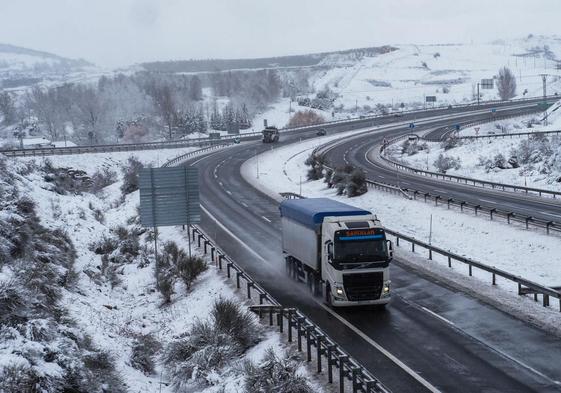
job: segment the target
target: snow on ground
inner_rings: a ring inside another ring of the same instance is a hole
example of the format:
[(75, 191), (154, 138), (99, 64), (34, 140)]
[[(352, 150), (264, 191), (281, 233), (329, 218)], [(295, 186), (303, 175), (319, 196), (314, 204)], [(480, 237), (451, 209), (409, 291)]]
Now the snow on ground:
[[(555, 56), (561, 54), (561, 41), (555, 36), (548, 37), (535, 36), (526, 38), (488, 43), (417, 45), (394, 45), (398, 50), (373, 57), (366, 57), (356, 60), (348, 58), (327, 59), (323, 62), (328, 68), (317, 71), (312, 78), (312, 84), (316, 91), (328, 86), (341, 95), (335, 104), (342, 104), (348, 109), (365, 105), (374, 106), (378, 103), (396, 105), (402, 103), (423, 106), (426, 95), (437, 96), (437, 104), (459, 103), (476, 100), (476, 85), (482, 78), (493, 78), (501, 67), (506, 66), (510, 68), (516, 77), (518, 97), (541, 95), (542, 82), (540, 73), (548, 73), (548, 93), (558, 92), (561, 87), (561, 71), (556, 69)], [(481, 100), (497, 99), (496, 86), (493, 90), (480, 90)]]
[[(76, 270), (79, 275), (78, 290), (65, 293), (64, 304), (78, 324), (92, 338), (95, 345), (111, 354), (115, 360), (118, 372), (122, 375), (131, 392), (172, 392), (172, 387), (167, 385), (163, 368), (158, 366), (154, 375), (146, 375), (131, 366), (130, 357), (135, 338), (139, 335), (151, 334), (164, 346), (179, 335), (187, 331), (194, 321), (207, 318), (214, 302), (220, 298), (241, 300), (223, 276), (211, 264), (188, 292), (182, 283), (176, 284), (171, 304), (162, 308), (162, 295), (155, 289), (154, 268), (152, 263), (143, 267), (136, 264), (125, 264), (117, 275), (121, 283), (112, 287), (107, 283), (97, 284), (93, 278), (95, 273), (100, 271), (101, 258), (89, 249), (90, 244), (110, 234), (110, 229), (119, 226), (127, 226), (131, 218), (137, 215), (138, 191), (131, 193), (122, 202), (120, 189), (121, 181), (106, 187), (99, 196), (88, 193), (80, 195), (58, 195), (51, 191), (40, 172), (32, 172), (24, 182), (25, 193), (37, 202), (37, 211), (43, 225), (50, 228), (64, 228), (74, 243), (77, 251)], [(105, 153), (48, 157), (55, 167), (61, 166), (84, 170), (89, 174), (102, 167), (118, 172), (130, 156), (134, 155), (145, 164), (159, 165), (168, 159), (194, 148), (157, 151), (148, 151), (117, 153)], [(270, 346), (280, 355), (288, 348), (281, 343), (279, 334), (265, 329), (264, 338), (226, 371), (224, 380), (220, 378), (212, 386), (202, 387), (197, 391), (230, 393), (239, 392), (243, 383), (243, 377), (240, 371), (243, 359), (259, 361)], [(181, 248), (188, 249), (188, 240), (180, 227), (160, 227), (160, 241), (174, 240)], [(94, 218), (94, 209), (102, 210), (104, 217), (103, 223)], [(316, 392), (324, 390), (315, 379), (310, 378)], [(312, 376), (306, 369), (300, 369), (300, 374)], [(147, 241), (146, 246), (152, 249), (154, 244)], [(199, 251), (193, 249), (194, 255), (200, 255)]]
[[(466, 214), (418, 201), (409, 201), (402, 197), (371, 189), (364, 195), (350, 199), (346, 197), (338, 196), (321, 181), (303, 181), (307, 168), (304, 163), (313, 148), (318, 145), (318, 140), (313, 140), (269, 151), (245, 163), (242, 169), (243, 176), (264, 191), (279, 198), (278, 193), (284, 191), (299, 192), (308, 197), (328, 197), (370, 210), (378, 215), (384, 225), (388, 228), (424, 241), (428, 243), (431, 214), (433, 219), (432, 244), (450, 251), (519, 275), (544, 285), (561, 286), (561, 244), (556, 236), (547, 236), (538, 230), (526, 230), (521, 227)], [(476, 270), (474, 274), (488, 283), (490, 275)], [(259, 160), (260, 177), (256, 178), (256, 161)], [(456, 268), (463, 272), (468, 269), (458, 264)], [(515, 291), (515, 287), (505, 284), (508, 290)], [(442, 273), (446, 270), (435, 268)]]

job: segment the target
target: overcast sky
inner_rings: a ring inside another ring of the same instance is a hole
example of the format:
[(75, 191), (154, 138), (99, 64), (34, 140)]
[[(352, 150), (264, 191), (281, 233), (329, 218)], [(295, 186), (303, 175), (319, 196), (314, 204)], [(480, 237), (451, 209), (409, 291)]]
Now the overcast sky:
[(113, 67), (145, 61), (174, 59), (256, 57), (304, 53), (397, 43), (414, 43), (483, 42), (499, 38), (521, 37), (530, 34), (553, 34), (560, 32), (561, 0), (0, 0), (0, 42), (52, 52), (66, 57), (85, 58), (99, 65)]

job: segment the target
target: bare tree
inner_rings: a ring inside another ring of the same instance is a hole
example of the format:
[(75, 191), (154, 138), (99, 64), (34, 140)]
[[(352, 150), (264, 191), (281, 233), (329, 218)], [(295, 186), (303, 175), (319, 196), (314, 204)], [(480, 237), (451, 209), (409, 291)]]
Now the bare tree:
[(16, 119), (16, 109), (14, 99), (10, 93), (6, 92), (0, 92), (0, 114), (2, 114), (4, 118), (3, 120), (5, 124), (9, 124), (13, 123)]
[(504, 67), (499, 70), (499, 74), (497, 82), (497, 87), (499, 96), (503, 100), (507, 100), (513, 98), (516, 94), (516, 82), (515, 77), (510, 69), (506, 67)]
[(172, 129), (176, 122), (177, 118), (177, 112), (176, 103), (172, 92), (169, 86), (163, 86), (155, 89), (153, 96), (154, 102), (156, 108), (158, 113), (161, 117), (168, 129), (169, 135), (169, 139), (172, 140)]
[(76, 104), (82, 123), (87, 131), (91, 143), (99, 141), (99, 128), (104, 111), (103, 105), (96, 89), (89, 87), (83, 87), (78, 90)]

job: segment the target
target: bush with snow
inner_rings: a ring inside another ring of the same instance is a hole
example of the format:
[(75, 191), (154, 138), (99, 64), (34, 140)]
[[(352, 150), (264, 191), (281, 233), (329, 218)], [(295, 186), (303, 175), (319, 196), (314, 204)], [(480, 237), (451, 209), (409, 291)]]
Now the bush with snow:
[(313, 393), (314, 391), (308, 382), (306, 378), (298, 373), (298, 369), (302, 366), (302, 362), (288, 356), (283, 357), (279, 357), (271, 347), (266, 352), (264, 357), (259, 364), (249, 361), (244, 363), (244, 388), (246, 393), (267, 393), (271, 392), (280, 393)]
[(365, 175), (363, 171), (351, 165), (346, 165), (337, 168), (331, 173), (329, 177), (326, 176), (326, 180), (329, 188), (335, 188), (338, 195), (346, 195), (349, 197), (353, 197), (361, 195), (368, 192)]
[(261, 337), (261, 329), (257, 323), (254, 316), (247, 311), (242, 310), (240, 305), (231, 300), (221, 299), (216, 301), (211, 312), (211, 317), (206, 321), (195, 321), (190, 330), (168, 345), (162, 357), (169, 378), (175, 391), (184, 391), (198, 383), (211, 383), (210, 376), (219, 372), (234, 359), (237, 358), (252, 346), (258, 343)]
[(134, 156), (130, 156), (126, 164), (122, 169), (123, 175), (123, 182), (121, 186), (121, 191), (124, 196), (138, 190), (139, 186), (139, 176), (140, 170), (145, 167), (142, 162)]
[(202, 273), (208, 269), (206, 262), (202, 258), (194, 256), (190, 256), (173, 241), (169, 241), (164, 244), (156, 272), (155, 272), (158, 283), (158, 287), (164, 298), (164, 303), (170, 303), (174, 289), (174, 285), (177, 279), (181, 280), (185, 286), (187, 290), (191, 289), (194, 282)]
[(306, 159), (305, 164), (311, 168), (307, 172), (307, 180), (318, 180), (324, 177), (324, 166), (328, 164), (328, 160), (322, 155), (316, 155), (312, 154)]
[(445, 173), (451, 169), (460, 169), (461, 165), (461, 159), (458, 157), (447, 156), (441, 153), (438, 157), (433, 164), (439, 173)]
[(0, 366), (0, 392), (125, 392), (126, 388), (115, 369), (113, 360), (106, 354), (93, 346), (90, 338), (82, 332), (68, 316), (61, 302), (64, 291), (72, 291), (77, 280), (74, 265), (76, 254), (73, 243), (62, 230), (45, 228), (40, 222), (33, 200), (21, 195), (23, 187), (15, 164), (10, 165), (0, 157), (0, 209), (3, 213), (0, 217), (0, 342), (0, 356), (3, 360)]

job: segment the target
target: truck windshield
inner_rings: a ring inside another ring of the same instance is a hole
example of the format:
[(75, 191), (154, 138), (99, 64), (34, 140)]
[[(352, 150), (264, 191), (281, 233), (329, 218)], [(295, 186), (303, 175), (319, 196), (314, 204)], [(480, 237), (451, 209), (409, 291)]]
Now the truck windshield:
[(335, 238), (334, 256), (333, 261), (338, 264), (343, 265), (348, 265), (369, 262), (378, 262), (387, 261), (388, 257), (388, 252), (384, 233), (382, 229), (371, 229), (367, 230), (337, 231)]

